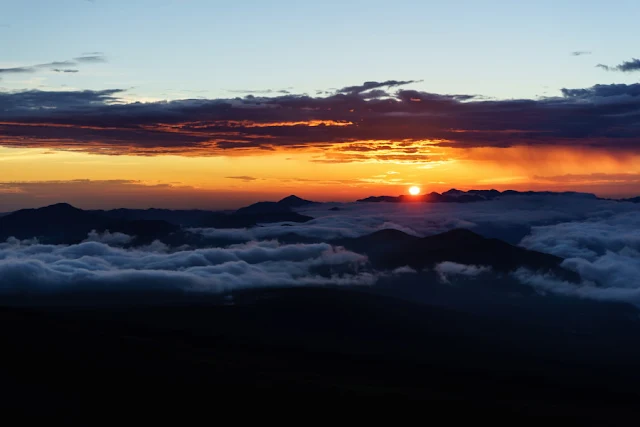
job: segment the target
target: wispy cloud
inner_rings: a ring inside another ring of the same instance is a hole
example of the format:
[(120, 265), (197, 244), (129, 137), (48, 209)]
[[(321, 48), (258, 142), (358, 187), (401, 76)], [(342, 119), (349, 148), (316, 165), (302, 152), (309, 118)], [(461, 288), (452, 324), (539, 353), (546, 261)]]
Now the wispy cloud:
[(62, 69), (59, 67), (68, 67), (77, 66), (81, 63), (97, 63), (106, 62), (106, 58), (102, 55), (95, 55), (91, 56), (83, 56), (72, 59), (74, 60), (56, 61), (26, 66), (22, 66), (6, 68), (0, 68), (0, 74), (9, 74), (32, 73), (47, 69), (58, 72), (76, 72), (79, 70), (71, 71), (65, 71), (69, 69)]
[(74, 58), (74, 62), (75, 61), (79, 63), (103, 63), (107, 61), (105, 56), (101, 55), (91, 55), (87, 56), (82, 56)]

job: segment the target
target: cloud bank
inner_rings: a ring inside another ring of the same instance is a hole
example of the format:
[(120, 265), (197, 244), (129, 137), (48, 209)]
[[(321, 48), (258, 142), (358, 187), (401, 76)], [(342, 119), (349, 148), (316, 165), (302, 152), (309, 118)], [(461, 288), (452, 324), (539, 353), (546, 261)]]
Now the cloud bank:
[[(193, 231), (213, 239), (236, 241), (247, 241), (255, 239), (272, 239), (291, 240), (293, 235), (311, 239), (328, 240), (361, 236), (384, 229), (394, 228), (416, 236), (426, 236), (457, 228), (467, 228), (489, 237), (496, 237), (530, 249), (565, 257), (563, 267), (581, 274), (582, 284), (569, 283), (552, 276), (542, 276), (523, 270), (513, 274), (521, 283), (546, 292), (602, 300), (625, 301), (640, 305), (640, 299), (634, 296), (640, 292), (640, 209), (637, 204), (577, 196), (507, 196), (495, 201), (464, 204), (437, 203), (433, 204), (364, 203), (340, 204), (337, 211), (327, 209), (334, 204), (324, 204), (304, 208), (299, 211), (316, 218), (310, 222), (283, 227), (279, 224), (267, 224), (253, 229), (198, 229)], [(451, 263), (438, 264), (435, 271), (443, 282), (450, 281), (461, 275), (472, 276), (490, 272), (481, 266), (468, 266)]]

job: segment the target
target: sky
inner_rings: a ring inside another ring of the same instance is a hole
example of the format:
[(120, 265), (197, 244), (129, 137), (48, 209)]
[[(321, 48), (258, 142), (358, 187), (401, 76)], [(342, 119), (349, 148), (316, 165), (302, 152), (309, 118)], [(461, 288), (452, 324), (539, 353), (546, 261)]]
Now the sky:
[(270, 200), (293, 193), (313, 199), (344, 201), (374, 195), (406, 193), (408, 186), (419, 185), (423, 192), (478, 188), (589, 191), (608, 198), (640, 195), (640, 67), (636, 16), (640, 16), (640, 2), (620, 0), (613, 6), (601, 1), (376, 1), (302, 2), (298, 1), (56, 0), (0, 1), (0, 38), (12, 43), (0, 43), (0, 212), (65, 200), (85, 208), (132, 207), (234, 208), (259, 200)]

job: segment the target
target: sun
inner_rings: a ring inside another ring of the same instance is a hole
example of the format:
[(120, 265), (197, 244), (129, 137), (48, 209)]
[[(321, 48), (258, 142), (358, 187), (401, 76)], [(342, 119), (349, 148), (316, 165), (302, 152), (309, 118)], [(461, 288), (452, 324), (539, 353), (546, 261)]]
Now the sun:
[(414, 196), (420, 194), (421, 191), (419, 187), (417, 186), (413, 186), (409, 188), (409, 193)]

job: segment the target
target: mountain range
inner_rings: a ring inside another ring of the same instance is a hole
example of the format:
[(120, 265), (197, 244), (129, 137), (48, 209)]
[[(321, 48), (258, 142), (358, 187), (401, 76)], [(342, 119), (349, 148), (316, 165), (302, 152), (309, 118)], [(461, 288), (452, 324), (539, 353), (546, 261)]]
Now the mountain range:
[(43, 243), (64, 243), (68, 244), (77, 243), (87, 238), (88, 234), (92, 231), (102, 232), (106, 231), (124, 233), (135, 237), (135, 243), (140, 244), (149, 243), (156, 239), (164, 237), (179, 230), (179, 226), (163, 220), (138, 219), (134, 220), (115, 219), (95, 212), (82, 210), (65, 203), (60, 203), (37, 209), (23, 209), (0, 217), (0, 241), (4, 241), (10, 237), (21, 239), (37, 238)]
[(413, 196), (409, 195), (391, 196), (372, 196), (357, 200), (357, 202), (385, 202), (394, 203), (413, 202), (436, 203), (465, 203), (492, 200), (502, 197), (521, 195), (519, 196), (575, 196), (593, 199), (597, 199), (596, 195), (590, 193), (570, 192), (559, 192), (541, 191), (543, 192), (530, 191), (522, 192), (513, 190), (499, 191), (494, 189), (488, 190), (475, 190), (463, 191), (455, 189), (451, 189), (442, 193), (433, 192), (426, 194)]

